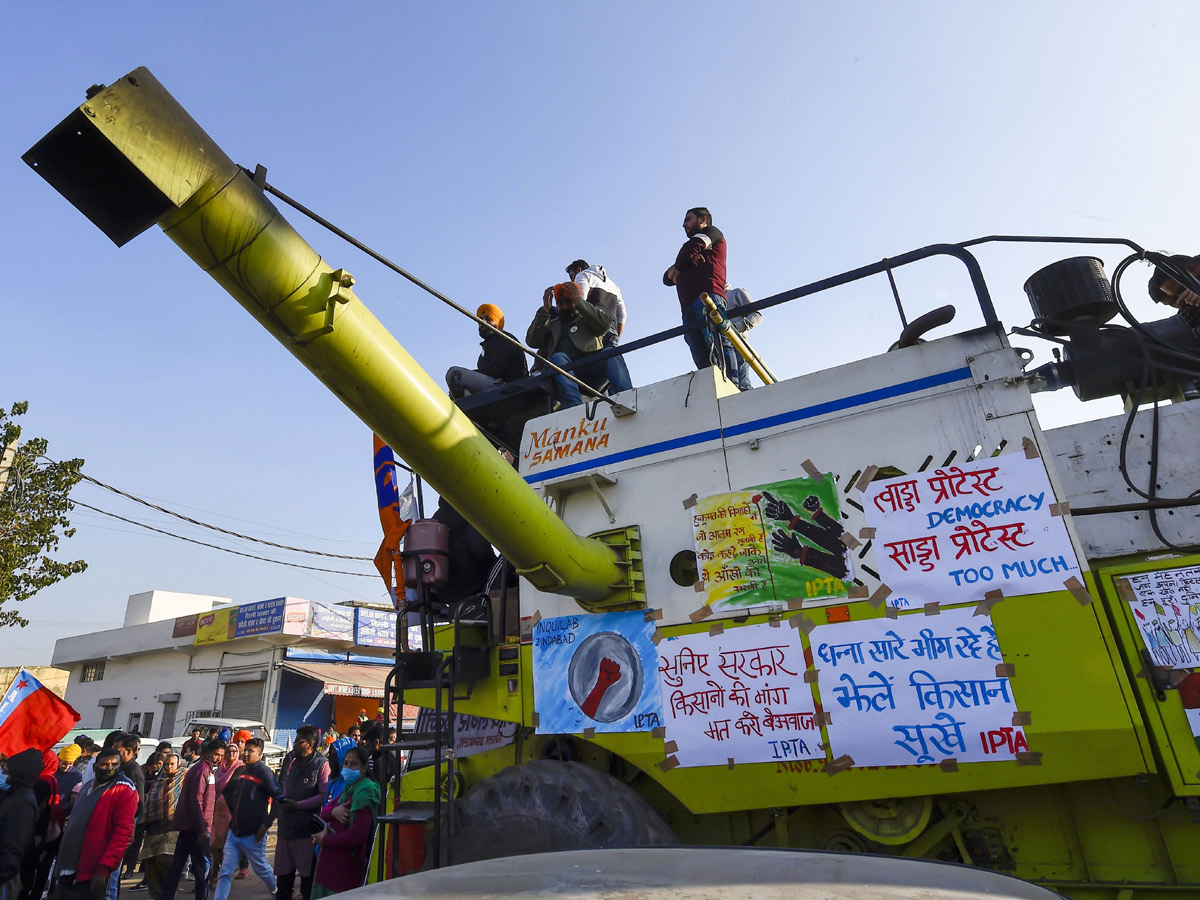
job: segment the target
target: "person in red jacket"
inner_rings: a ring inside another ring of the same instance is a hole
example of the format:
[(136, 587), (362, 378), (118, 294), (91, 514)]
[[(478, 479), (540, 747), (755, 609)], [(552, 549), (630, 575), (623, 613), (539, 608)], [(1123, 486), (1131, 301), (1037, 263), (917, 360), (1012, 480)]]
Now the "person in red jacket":
[(132, 838), (138, 805), (137, 788), (120, 773), (121, 758), (115, 748), (105, 748), (96, 755), (93, 766), (94, 779), (80, 790), (65, 828), (59, 848), (55, 878), (60, 891), (91, 900), (116, 900), (122, 858)]
[(195, 877), (195, 900), (206, 900), (208, 893), (208, 876), (211, 848), (211, 834), (215, 803), (216, 769), (226, 750), (225, 742), (214, 739), (204, 744), (201, 760), (190, 767), (185, 775), (172, 823), (174, 829), (178, 830), (174, 859), (161, 888), (161, 900), (173, 900), (190, 856)]

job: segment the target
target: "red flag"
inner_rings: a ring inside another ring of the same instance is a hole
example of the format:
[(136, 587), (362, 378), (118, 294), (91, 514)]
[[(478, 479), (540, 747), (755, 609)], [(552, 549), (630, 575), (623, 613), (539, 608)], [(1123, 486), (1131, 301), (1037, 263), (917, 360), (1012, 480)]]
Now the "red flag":
[(377, 569), (383, 578), (393, 603), (397, 603), (397, 586), (401, 581), (397, 568), (400, 543), (411, 521), (401, 517), (399, 492), (396, 480), (396, 468), (393, 454), (389, 446), (377, 435), (373, 435), (374, 449), (374, 468), (378, 507), (384, 537), (374, 560)]
[(9, 757), (29, 748), (45, 751), (49, 749), (66, 735), (81, 717), (72, 707), (44, 686), (25, 669), (20, 669), (0, 703), (0, 752)]

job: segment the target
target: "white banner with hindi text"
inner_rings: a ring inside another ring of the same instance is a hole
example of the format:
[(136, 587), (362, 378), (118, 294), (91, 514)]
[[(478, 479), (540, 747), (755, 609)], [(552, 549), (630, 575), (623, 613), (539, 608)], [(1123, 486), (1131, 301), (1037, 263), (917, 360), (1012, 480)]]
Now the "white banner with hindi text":
[(849, 754), (857, 767), (939, 763), (946, 759), (968, 762), (1014, 759), (1016, 753), (1030, 750), (1022, 728), (1012, 722), (1017, 708), (1008, 677), (996, 673), (1002, 658), (989, 615), (974, 616), (968, 607), (930, 616), (916, 614), (818, 626), (809, 635), (824, 711), (831, 716), (827, 731), (834, 758)]
[(702, 766), (817, 758), (824, 757), (812, 690), (804, 680), (805, 664), (797, 630), (765, 624), (730, 628), (715, 636), (705, 632), (664, 639), (658, 643), (660, 681), (667, 740), (677, 744), (675, 755), (681, 766)]

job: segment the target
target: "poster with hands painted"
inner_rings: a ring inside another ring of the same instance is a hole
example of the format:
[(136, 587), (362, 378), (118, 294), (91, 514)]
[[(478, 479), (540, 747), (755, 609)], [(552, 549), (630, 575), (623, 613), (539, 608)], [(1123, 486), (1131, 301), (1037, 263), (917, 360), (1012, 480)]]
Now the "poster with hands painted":
[(793, 479), (701, 498), (691, 510), (699, 579), (705, 590), (705, 603), (715, 609), (743, 608), (764, 604), (782, 604), (795, 599), (845, 598), (852, 575), (848, 548), (841, 540), (843, 531), (837, 486), (831, 474), (811, 478)]

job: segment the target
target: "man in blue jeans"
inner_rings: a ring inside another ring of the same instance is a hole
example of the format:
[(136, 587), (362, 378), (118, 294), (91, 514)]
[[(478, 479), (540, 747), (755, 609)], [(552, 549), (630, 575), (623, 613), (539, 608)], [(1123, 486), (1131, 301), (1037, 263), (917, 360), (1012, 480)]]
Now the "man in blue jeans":
[(684, 326), (705, 326), (685, 332), (684, 337), (698, 371), (714, 365), (721, 367), (731, 381), (735, 379), (739, 358), (727, 339), (713, 332), (707, 309), (700, 299), (700, 294), (707, 293), (721, 310), (726, 307), (726, 257), (727, 243), (721, 231), (714, 226), (708, 208), (697, 207), (688, 210), (682, 225), (688, 238), (678, 253), (674, 264), (664, 272), (663, 284), (676, 287)]
[(180, 795), (172, 821), (172, 826), (178, 833), (173, 861), (161, 887), (161, 900), (173, 900), (186, 867), (190, 859), (195, 877), (195, 900), (207, 900), (213, 814), (215, 803), (215, 770), (226, 749), (226, 743), (214, 738), (203, 745), (201, 760), (189, 767), (183, 781)]
[(244, 765), (236, 771), (222, 793), (231, 814), (231, 820), (216, 889), (213, 900), (227, 900), (240, 855), (246, 858), (255, 872), (274, 895), (277, 889), (277, 882), (271, 866), (266, 857), (266, 836), (270, 822), (269, 803), (282, 797), (282, 789), (274, 774), (262, 760), (263, 740), (252, 738), (247, 741), (242, 753)]
[[(584, 259), (578, 259), (567, 265), (566, 272), (571, 281), (578, 285), (584, 299), (609, 315), (611, 321), (609, 329), (602, 339), (605, 348), (612, 348), (618, 345), (626, 320), (626, 308), (621, 290), (601, 265), (589, 265)], [(623, 356), (616, 356), (607, 361), (608, 393), (612, 395), (632, 389), (632, 382)]]
[[(603, 339), (611, 324), (610, 316), (583, 298), (578, 284), (567, 282), (547, 288), (543, 296), (543, 306), (537, 312), (525, 335), (527, 344), (537, 349), (540, 355), (561, 368), (603, 349)], [(563, 409), (583, 403), (577, 383), (561, 375), (553, 374), (550, 378), (551, 390)], [(597, 386), (609, 377), (607, 363), (601, 362), (575, 368), (572, 373), (586, 384)]]

